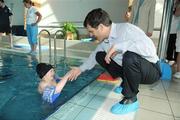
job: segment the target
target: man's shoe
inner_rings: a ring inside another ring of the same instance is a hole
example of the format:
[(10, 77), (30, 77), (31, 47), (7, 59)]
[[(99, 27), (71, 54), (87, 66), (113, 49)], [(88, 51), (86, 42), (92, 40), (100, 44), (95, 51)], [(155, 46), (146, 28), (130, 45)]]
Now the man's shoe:
[(123, 88), (121, 86), (117, 86), (119, 87), (116, 87), (113, 91), (118, 94), (121, 94)]
[(111, 111), (113, 114), (122, 114), (120, 115), (125, 114), (126, 114), (137, 111), (139, 107), (139, 102), (137, 101), (137, 97), (135, 100), (134, 98), (130, 99), (123, 98), (123, 100), (122, 100), (118, 103), (116, 103), (116, 104), (112, 106)]

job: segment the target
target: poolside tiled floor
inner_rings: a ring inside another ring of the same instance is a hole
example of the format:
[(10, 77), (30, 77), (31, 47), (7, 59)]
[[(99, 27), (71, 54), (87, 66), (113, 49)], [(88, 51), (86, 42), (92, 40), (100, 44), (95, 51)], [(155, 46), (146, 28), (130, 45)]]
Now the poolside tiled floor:
[(180, 119), (180, 112), (179, 114), (180, 108), (180, 92), (176, 91), (173, 91), (173, 86), (175, 85), (180, 87), (180, 82), (174, 82), (173, 80), (169, 82), (165, 81), (161, 81), (154, 87), (145, 86), (141, 85), (140, 87), (140, 91), (138, 97), (138, 99), (140, 103), (140, 108), (137, 112), (124, 115), (115, 115), (111, 113), (109, 111), (112, 105), (119, 101), (122, 97), (122, 95), (117, 94), (113, 92), (113, 90), (116, 85), (114, 85), (107, 83), (103, 83), (96, 81), (95, 81), (90, 85), (87, 87), (77, 95), (71, 99), (68, 103), (64, 105), (57, 111), (47, 119), (50, 120), (176, 120)]

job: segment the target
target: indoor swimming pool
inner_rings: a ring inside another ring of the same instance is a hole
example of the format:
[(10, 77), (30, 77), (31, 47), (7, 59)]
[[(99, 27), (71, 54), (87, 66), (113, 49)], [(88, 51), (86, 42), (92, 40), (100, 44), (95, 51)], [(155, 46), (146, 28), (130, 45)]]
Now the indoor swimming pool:
[[(17, 53), (10, 52), (0, 51), (0, 120), (41, 120), (46, 118), (59, 108), (61, 105), (65, 103), (85, 87), (95, 80), (99, 74), (103, 72), (103, 69), (99, 67), (95, 67), (95, 68), (82, 74), (76, 81), (70, 82), (67, 83), (60, 96), (55, 102), (54, 104), (48, 104), (43, 102), (39, 93), (38, 95), (37, 88), (38, 82), (39, 80), (35, 71), (35, 68), (38, 62), (37, 58), (33, 56)], [(66, 62), (62, 62), (62, 58), (58, 58), (57, 61), (58, 65), (57, 63), (56, 71), (59, 76), (63, 76), (70, 68), (69, 66), (77, 66), (81, 64), (81, 61), (78, 59), (67, 59)]]

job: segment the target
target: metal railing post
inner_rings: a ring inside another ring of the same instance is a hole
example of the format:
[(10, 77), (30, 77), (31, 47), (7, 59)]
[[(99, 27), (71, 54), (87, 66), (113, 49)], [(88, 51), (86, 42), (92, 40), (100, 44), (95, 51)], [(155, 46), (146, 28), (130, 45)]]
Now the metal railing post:
[(170, 26), (172, 16), (173, 4), (173, 0), (164, 0), (164, 6), (163, 15), (161, 27), (159, 42), (158, 49), (158, 55), (160, 59), (161, 59), (165, 58), (165, 54), (167, 47), (168, 40), (169, 36)]
[(56, 65), (57, 55), (57, 50), (56, 47), (57, 49), (56, 45), (57, 35), (59, 33), (63, 35), (64, 34), (62, 30), (58, 30), (55, 32), (54, 39), (54, 65)]
[(64, 37), (64, 60), (65, 60), (67, 56), (66, 51), (66, 39)]
[(51, 36), (50, 38), (51, 35), (49, 31), (45, 29), (42, 29), (39, 33), (39, 61), (43, 60), (42, 59), (41, 45), (41, 36), (42, 32), (47, 32), (48, 33), (49, 43), (49, 57), (50, 57), (49, 61), (51, 64)]

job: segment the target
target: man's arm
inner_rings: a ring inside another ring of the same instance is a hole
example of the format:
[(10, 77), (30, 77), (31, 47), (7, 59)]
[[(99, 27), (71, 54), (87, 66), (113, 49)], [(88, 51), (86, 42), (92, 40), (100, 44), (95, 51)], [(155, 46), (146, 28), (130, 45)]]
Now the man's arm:
[(9, 20), (10, 24), (9, 22), (11, 28), (12, 26), (12, 17), (13, 19), (12, 14), (10, 17), (9, 15)]
[(105, 57), (105, 60), (107, 64), (110, 64), (111, 60), (111, 59), (114, 55), (116, 52), (114, 45), (112, 45), (112, 46), (107, 53)]
[(137, 0), (133, 0), (131, 10), (131, 14), (129, 20), (130, 23), (134, 24), (133, 21), (134, 23), (133, 19), (134, 21), (135, 13), (137, 13), (137, 9), (136, 11), (137, 8), (136, 3), (137, 5)]
[(77, 79), (78, 76), (82, 73), (80, 68), (78, 67), (73, 67), (66, 75), (68, 76), (68, 80), (72, 81)]
[(152, 2), (149, 15), (149, 19), (148, 30), (146, 34), (148, 37), (151, 37), (153, 32), (154, 26), (154, 20), (155, 12), (156, 0), (153, 0), (153, 4)]
[(12, 12), (7, 6), (8, 11), (9, 21), (10, 27), (12, 27), (12, 20), (13, 16), (12, 18), (13, 14)]
[(70, 81), (75, 80), (76, 80), (79, 75), (83, 72), (87, 70), (89, 70), (93, 68), (96, 64), (97, 63), (96, 60), (95, 56), (96, 58), (96, 53), (99, 51), (103, 51), (102, 46), (101, 48), (101, 44), (99, 44), (95, 51), (93, 51), (87, 60), (79, 67), (75, 67), (70, 70), (67, 74), (68, 74), (68, 80), (72, 80)]
[(129, 22), (130, 20), (132, 10), (132, 6), (129, 6), (124, 16), (126, 22)]

